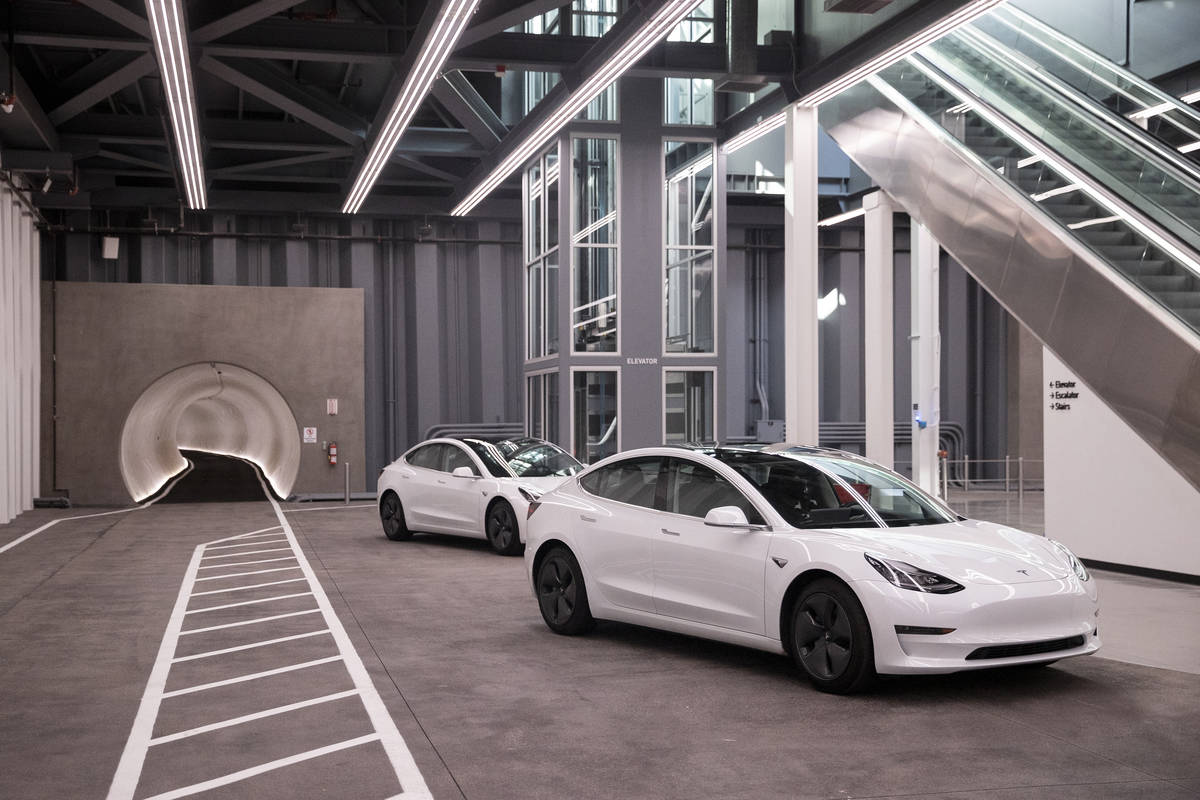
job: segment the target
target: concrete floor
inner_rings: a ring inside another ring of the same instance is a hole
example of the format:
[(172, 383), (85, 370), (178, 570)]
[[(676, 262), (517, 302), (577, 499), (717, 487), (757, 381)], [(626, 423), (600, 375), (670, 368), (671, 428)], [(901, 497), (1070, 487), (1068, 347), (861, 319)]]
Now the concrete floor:
[[(1070, 659), (1053, 667), (891, 680), (866, 697), (832, 697), (814, 692), (783, 657), (611, 623), (582, 638), (556, 637), (545, 628), (525, 581), (521, 559), (495, 557), (484, 542), (427, 536), (396, 544), (381, 536), (371, 505), (324, 510), (286, 505), (295, 548), (268, 502), (166, 506), (57, 524), (0, 555), (0, 796), (21, 798), (118, 796), (177, 796), (193, 789), (217, 797), (389, 797), (424, 783), (436, 798), (684, 797), (1193, 798), (1200, 793), (1200, 659), (1173, 643), (1200, 640), (1200, 590), (1102, 574), (1103, 633), (1107, 658)], [(48, 521), (82, 511), (35, 511), (0, 529), (0, 549)], [(261, 672), (275, 674), (192, 692), (175, 692)], [(222, 565), (254, 561), (236, 571), (282, 570), (237, 578)], [(263, 711), (319, 699), (325, 701), (265, 717)], [(145, 758), (130, 779), (128, 752)], [(347, 748), (313, 757), (323, 746), (350, 742)], [(330, 630), (344, 626), (346, 653)], [(207, 611), (235, 600), (264, 602)], [(410, 756), (421, 778), (405, 770)]]

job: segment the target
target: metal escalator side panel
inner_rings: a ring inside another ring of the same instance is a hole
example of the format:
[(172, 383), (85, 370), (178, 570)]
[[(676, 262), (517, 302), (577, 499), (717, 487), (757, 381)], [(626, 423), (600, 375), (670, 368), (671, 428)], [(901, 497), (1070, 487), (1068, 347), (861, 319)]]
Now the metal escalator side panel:
[[(915, 219), (928, 227), (941, 244), (1004, 306), (1197, 489), (1200, 485), (1200, 337), (1109, 266), (1093, 250), (931, 120), (919, 121), (920, 110), (877, 79), (853, 88), (820, 106), (821, 122), (827, 133)], [(896, 115), (910, 116), (917, 124), (900, 124)], [(931, 170), (928, 153), (943, 149), (935, 159)], [(895, 141), (885, 141), (885, 132), (891, 131)]]

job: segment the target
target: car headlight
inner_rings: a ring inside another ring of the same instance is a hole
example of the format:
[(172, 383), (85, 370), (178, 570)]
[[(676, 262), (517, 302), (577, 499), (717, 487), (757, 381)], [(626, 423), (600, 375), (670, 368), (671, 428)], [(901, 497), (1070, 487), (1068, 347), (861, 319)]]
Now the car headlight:
[(1067, 546), (1056, 540), (1047, 539), (1064, 557), (1068, 562), (1076, 576), (1083, 582), (1089, 581), (1090, 575), (1082, 563)]
[(948, 594), (963, 590), (963, 586), (941, 575), (901, 561), (876, 557), (863, 553), (867, 562), (887, 580), (897, 587), (914, 591), (943, 594)]

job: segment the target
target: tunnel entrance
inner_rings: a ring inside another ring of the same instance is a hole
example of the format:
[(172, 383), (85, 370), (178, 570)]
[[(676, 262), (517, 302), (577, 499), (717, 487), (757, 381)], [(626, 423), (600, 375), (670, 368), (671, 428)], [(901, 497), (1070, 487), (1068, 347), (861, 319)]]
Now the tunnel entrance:
[(181, 455), (192, 463), (192, 469), (167, 489), (159, 503), (248, 502), (263, 501), (265, 497), (259, 471), (251, 463), (236, 457), (191, 450), (180, 450)]
[[(205, 362), (185, 366), (168, 373), (147, 387), (129, 411), (122, 433), (120, 461), (123, 480), (132, 498), (139, 503), (159, 493), (166, 484), (188, 466), (181, 451), (196, 452), (201, 458), (193, 460), (200, 474), (180, 480), (191, 488), (199, 485), (206, 475), (216, 486), (223, 483), (240, 492), (242, 470), (207, 457), (232, 456), (231, 461), (247, 460), (256, 465), (277, 497), (288, 497), (298, 473), (300, 458), (300, 431), (288, 403), (274, 386), (260, 375), (236, 365), (219, 362)], [(254, 478), (254, 499), (262, 499), (262, 489)]]

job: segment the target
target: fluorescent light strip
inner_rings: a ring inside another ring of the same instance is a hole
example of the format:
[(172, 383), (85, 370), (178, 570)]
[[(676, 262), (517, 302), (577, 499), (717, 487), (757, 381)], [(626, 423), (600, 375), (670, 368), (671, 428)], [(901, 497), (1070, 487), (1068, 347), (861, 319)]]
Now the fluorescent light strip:
[(190, 68), (186, 32), (179, 0), (145, 0), (152, 31), (152, 36), (167, 98), (170, 117), (180, 164), (180, 170), (189, 207), (198, 210), (206, 208), (207, 202), (202, 158), (200, 152), (195, 97)]
[(801, 98), (799, 104), (805, 106), (815, 106), (833, 97), (871, 75), (898, 61), (918, 49), (982, 14), (1006, 0), (976, 0), (929, 27), (918, 32), (850, 72)]
[(955, 114), (963, 114), (971, 108), (970, 103), (964, 102), (946, 109), (946, 113)]
[(786, 111), (782, 111), (761, 120), (751, 127), (737, 134), (722, 145), (722, 151), (726, 154), (732, 153), (749, 144), (753, 141), (785, 124), (786, 120)]
[(1076, 191), (1082, 188), (1081, 184), (1074, 183), (1031, 195), (1031, 199), (1037, 202), (1060, 195)]
[(699, 4), (697, 0), (676, 0), (665, 4), (653, 14), (646, 24), (602, 64), (576, 91), (572, 93), (506, 157), (451, 211), (451, 215), (460, 216), (468, 213), (499, 185), (543, 148), (555, 134), (670, 31), (688, 13)]
[(1180, 96), (1180, 100), (1185, 103), (1190, 104), (1200, 101), (1200, 90), (1196, 90)]
[(865, 215), (866, 208), (858, 208), (821, 220), (817, 223), (819, 227), (826, 227), (834, 225)]
[(1042, 154), (1038, 153), (1021, 159), (1017, 163), (1018, 168), (1022, 169), (1042, 161), (1044, 157)]
[(1200, 141), (1196, 141), (1177, 147), (1178, 152), (1183, 153), (1189, 153), (1194, 151), (1200, 149)]
[(401, 89), (342, 208), (343, 213), (357, 213), (389, 160), (397, 144), (440, 72), (448, 56), (478, 5), (479, 0), (452, 0), (442, 10)]

